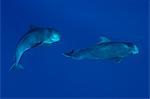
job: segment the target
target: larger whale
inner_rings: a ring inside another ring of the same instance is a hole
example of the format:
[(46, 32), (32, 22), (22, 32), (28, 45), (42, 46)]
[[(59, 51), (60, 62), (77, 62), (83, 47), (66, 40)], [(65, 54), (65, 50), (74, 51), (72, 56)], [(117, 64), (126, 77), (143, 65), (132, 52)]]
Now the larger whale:
[(88, 48), (78, 49), (80, 50), (73, 50), (62, 54), (65, 55), (63, 56), (69, 57), (73, 59), (81, 60), (84, 59), (103, 59), (114, 60), (119, 63), (122, 59), (130, 55), (138, 54), (139, 52), (139, 51), (138, 47), (134, 44), (130, 42), (116, 42), (111, 40), (106, 37), (103, 36), (99, 38), (102, 40), (96, 45)]
[(58, 42), (60, 39), (60, 33), (56, 30), (52, 28), (47, 28), (32, 26), (29, 30), (20, 40), (17, 45), (16, 50), (15, 56), (15, 60), (14, 64), (10, 67), (9, 71), (13, 69), (23, 69), (22, 65), (19, 63), (22, 56), (24, 52), (32, 48), (40, 46), (44, 44), (51, 44), (55, 42)]

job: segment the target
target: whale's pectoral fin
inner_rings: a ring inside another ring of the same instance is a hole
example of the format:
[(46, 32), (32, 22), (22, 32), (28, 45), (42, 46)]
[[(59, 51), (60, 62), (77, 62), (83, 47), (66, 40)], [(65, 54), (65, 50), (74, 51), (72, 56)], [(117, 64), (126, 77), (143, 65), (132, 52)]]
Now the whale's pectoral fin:
[(39, 46), (43, 44), (43, 42), (39, 42), (34, 44), (30, 47), (33, 48)]
[(120, 63), (122, 60), (122, 58), (121, 57), (117, 57), (117, 58), (110, 59), (112, 60), (116, 62), (116, 63)]
[(9, 71), (16, 70), (23, 70), (24, 68), (21, 64), (17, 64), (15, 63), (10, 67)]

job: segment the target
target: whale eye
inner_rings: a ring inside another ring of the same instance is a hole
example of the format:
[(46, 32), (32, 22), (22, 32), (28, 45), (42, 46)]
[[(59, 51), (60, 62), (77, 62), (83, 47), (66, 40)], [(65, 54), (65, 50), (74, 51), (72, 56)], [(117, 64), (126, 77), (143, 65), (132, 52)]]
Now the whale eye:
[(133, 44), (128, 42), (126, 42), (126, 45), (129, 47), (133, 47)]

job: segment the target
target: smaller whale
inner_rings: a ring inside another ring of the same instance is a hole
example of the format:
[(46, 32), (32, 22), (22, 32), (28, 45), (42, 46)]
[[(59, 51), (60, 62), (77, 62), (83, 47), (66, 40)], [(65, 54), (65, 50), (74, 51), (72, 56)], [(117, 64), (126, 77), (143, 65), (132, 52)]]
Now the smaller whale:
[(29, 30), (21, 39), (18, 43), (16, 49), (15, 57), (15, 61), (13, 65), (10, 67), (9, 71), (13, 69), (23, 69), (22, 65), (20, 64), (19, 63), (21, 58), (25, 51), (26, 51), (32, 48), (38, 47), (44, 44), (48, 44), (49, 45), (55, 42), (58, 42), (60, 40), (60, 36), (59, 32), (52, 28), (45, 28), (32, 26)]
[(96, 45), (92, 47), (80, 49), (78, 50), (73, 50), (62, 54), (65, 55), (63, 56), (69, 57), (73, 59), (81, 60), (84, 59), (103, 59), (114, 60), (119, 63), (124, 57), (126, 57), (130, 55), (138, 54), (139, 52), (139, 51), (138, 47), (134, 44), (130, 42), (116, 42), (112, 41), (106, 37), (100, 37), (101, 41)]

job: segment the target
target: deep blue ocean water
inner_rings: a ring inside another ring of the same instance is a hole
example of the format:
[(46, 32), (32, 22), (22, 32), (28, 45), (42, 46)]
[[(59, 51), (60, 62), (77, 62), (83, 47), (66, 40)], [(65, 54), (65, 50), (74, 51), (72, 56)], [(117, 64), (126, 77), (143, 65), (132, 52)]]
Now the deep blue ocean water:
[[(92, 97), (101, 98), (148, 98), (148, 49), (148, 0), (2, 0), (1, 7), (2, 11), (1, 18), (2, 18), (1, 37), (2, 44), (1, 49), (1, 72), (2, 76), (1, 85), (2, 97), (8, 98), (19, 97), (25, 98), (30, 97), (46, 98), (57, 97), (87, 97), (94, 98)], [(100, 36), (105, 36), (115, 41), (127, 41), (135, 43), (139, 48), (140, 53), (136, 55), (125, 58), (119, 64), (111, 61), (103, 60), (75, 60), (63, 56), (62, 53), (72, 49), (78, 49), (92, 46), (98, 42)], [(52, 46), (44, 46), (32, 49), (26, 52), (21, 59), (21, 64), (26, 68), (22, 71), (8, 72), (8, 70), (13, 63), (13, 58), (17, 42), (29, 29), (30, 24), (43, 27), (51, 26), (60, 31), (61, 37), (61, 41), (51, 45)]]

